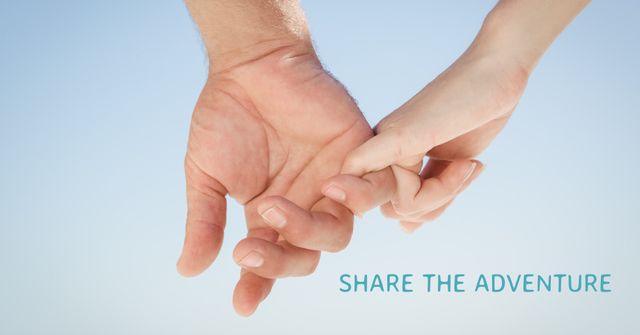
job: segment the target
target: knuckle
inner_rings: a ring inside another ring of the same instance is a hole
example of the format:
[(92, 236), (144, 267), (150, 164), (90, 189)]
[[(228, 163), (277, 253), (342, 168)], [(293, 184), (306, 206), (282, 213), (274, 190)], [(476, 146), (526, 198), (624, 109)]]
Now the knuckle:
[(392, 190), (390, 189), (395, 189), (396, 183), (395, 177), (393, 171), (391, 167), (388, 167), (371, 175), (369, 175), (367, 179), (369, 180), (371, 184), (374, 189), (382, 189), (386, 190), (387, 189)]
[(368, 191), (361, 192), (357, 197), (357, 203), (354, 203), (350, 206), (353, 211), (357, 213), (361, 213), (369, 209), (373, 204), (375, 200), (373, 192), (375, 192), (375, 190), (366, 190)]
[(353, 229), (353, 225), (349, 225), (349, 227), (346, 227), (343, 232), (337, 235), (333, 240), (331, 244), (326, 251), (331, 252), (338, 252), (344, 250), (349, 244), (352, 237)]
[(274, 264), (272, 264), (272, 273), (273, 277), (285, 277), (289, 276), (289, 266), (286, 261), (277, 261), (279, 262), (274, 262)]
[(359, 171), (361, 164), (362, 166), (362, 161), (360, 157), (357, 153), (358, 152), (350, 152), (345, 158), (343, 165), (343, 170), (347, 172), (348, 173), (355, 173)]
[(392, 152), (395, 158), (399, 160), (399, 159), (415, 155), (421, 153), (426, 152), (423, 142), (418, 140), (415, 129), (404, 126), (402, 127), (392, 128), (387, 131), (387, 137), (388, 135), (392, 146)]
[(319, 264), (320, 258), (320, 252), (314, 252), (310, 257), (308, 262), (308, 266), (303, 273), (304, 276), (309, 275), (315, 272), (316, 269)]
[(374, 133), (377, 135), (382, 133), (389, 132), (399, 129), (403, 128), (401, 121), (394, 112), (381, 120), (374, 128)]
[(387, 132), (391, 143), (392, 155), (395, 161), (405, 157), (405, 150), (404, 145), (406, 138), (406, 130), (403, 128), (397, 128)]
[(295, 226), (291, 224), (287, 224), (281, 232), (285, 238), (293, 245), (299, 247), (303, 247), (309, 243), (307, 243), (313, 236), (309, 228), (305, 225), (297, 225)]

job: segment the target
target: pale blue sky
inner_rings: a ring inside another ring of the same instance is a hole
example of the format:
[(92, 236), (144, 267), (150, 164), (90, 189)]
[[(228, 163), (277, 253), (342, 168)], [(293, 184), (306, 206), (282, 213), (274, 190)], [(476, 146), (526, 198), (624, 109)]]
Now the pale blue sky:
[[(280, 281), (257, 313), (249, 320), (234, 315), (230, 295), (239, 271), (230, 258), (233, 246), (245, 232), (241, 208), (231, 204), (226, 239), (217, 263), (201, 277), (183, 280), (173, 270), (182, 241), (185, 206), (182, 164), (191, 110), (206, 75), (205, 60), (197, 33), (181, 1), (33, 1), (5, 1), (0, 4), (0, 125), (0, 334), (242, 334), (258, 331), (281, 334), (367, 332), (375, 335), (400, 329), (409, 334), (484, 332), (511, 334), (570, 333), (638, 334), (638, 257), (640, 253), (638, 151), (640, 51), (638, 41), (640, 4), (632, 1), (595, 1), (558, 39), (540, 63), (511, 122), (483, 157), (488, 169), (440, 220), (412, 235), (404, 234), (396, 225), (373, 212), (358, 220), (352, 245), (342, 253), (325, 256), (314, 276)], [(394, 109), (450, 64), (471, 41), (493, 1), (303, 1), (319, 55), (328, 69), (349, 88), (372, 124)], [(607, 295), (424, 295), (346, 295), (339, 292), (340, 273), (504, 272), (611, 272), (614, 292)]]

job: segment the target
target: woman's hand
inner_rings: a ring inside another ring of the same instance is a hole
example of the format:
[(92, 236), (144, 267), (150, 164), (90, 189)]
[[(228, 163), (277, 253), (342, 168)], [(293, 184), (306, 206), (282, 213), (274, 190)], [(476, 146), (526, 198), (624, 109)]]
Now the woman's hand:
[[(472, 49), (409, 101), (381, 121), (375, 129), (377, 135), (348, 155), (342, 169), (342, 175), (331, 178), (323, 186), (323, 194), (344, 204), (357, 214), (382, 204), (382, 211), (385, 216), (399, 220), (404, 228), (412, 231), (425, 221), (432, 220), (439, 216), (458, 194), (482, 172), (484, 166), (473, 158), (483, 151), (501, 130), (511, 115), (526, 85), (527, 72), (515, 64), (474, 54)], [(422, 163), (425, 155), (430, 158), (424, 169)]]
[[(530, 73), (541, 56), (554, 39), (588, 3), (588, 0), (557, 1), (550, 0), (534, 1), (519, 1), (503, 0), (498, 3), (485, 20), (482, 28), (471, 46), (458, 60), (414, 97), (380, 122), (375, 130), (377, 135), (349, 154), (342, 168), (342, 175), (331, 178), (323, 184), (323, 194), (344, 204), (357, 214), (380, 205), (384, 215), (401, 221), (402, 226), (408, 230), (414, 230), (424, 222), (438, 217), (461, 191), (482, 172), (484, 166), (473, 158), (483, 151), (502, 129), (514, 110), (523, 92)], [(425, 155), (430, 159), (423, 169), (422, 162)]]

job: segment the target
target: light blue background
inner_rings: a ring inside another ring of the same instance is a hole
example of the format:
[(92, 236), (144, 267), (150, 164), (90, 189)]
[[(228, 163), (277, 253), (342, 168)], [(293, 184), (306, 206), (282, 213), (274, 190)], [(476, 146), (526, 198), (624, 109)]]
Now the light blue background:
[[(226, 240), (217, 262), (206, 274), (192, 280), (177, 276), (173, 267), (182, 243), (185, 206), (182, 165), (191, 110), (206, 75), (205, 59), (197, 33), (181, 1), (128, 1), (2, 1), (0, 7), (0, 334), (231, 334), (362, 333), (457, 334), (466, 332), (511, 334), (580, 333), (638, 334), (640, 229), (638, 210), (640, 180), (638, 176), (640, 52), (638, 46), (640, 4), (633, 1), (595, 1), (556, 41), (539, 65), (511, 122), (482, 158), (488, 164), (485, 172), (440, 220), (409, 236), (375, 212), (358, 221), (353, 241), (344, 253), (326, 255), (312, 277), (281, 280), (253, 318), (236, 317), (231, 306), (231, 292), (239, 273), (231, 258), (231, 249), (245, 232), (241, 209), (236, 203), (230, 206)], [(351, 91), (372, 124), (398, 106), (449, 65), (467, 47), (493, 3), (489, 1), (387, 1), (303, 1), (321, 60)], [(338, 277), (342, 273), (503, 272), (607, 272), (612, 274), (612, 294), (385, 294), (357, 295), (340, 293)]]

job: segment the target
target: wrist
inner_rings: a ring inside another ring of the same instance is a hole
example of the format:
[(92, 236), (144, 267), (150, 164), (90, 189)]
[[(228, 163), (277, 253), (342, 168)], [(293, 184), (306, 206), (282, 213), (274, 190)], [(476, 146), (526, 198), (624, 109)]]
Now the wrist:
[(474, 74), (483, 79), (481, 81), (500, 83), (513, 93), (518, 95), (523, 91), (534, 68), (536, 62), (531, 62), (524, 58), (519, 57), (517, 50), (511, 50), (506, 46), (494, 41), (486, 39), (493, 37), (484, 35), (481, 32), (476, 39), (463, 55), (456, 61), (461, 69), (465, 69), (466, 72)]
[(589, 2), (589, 0), (569, 0), (565, 1), (547, 0), (501, 0), (487, 16), (479, 33), (474, 42), (479, 50), (491, 54), (495, 57), (505, 59), (530, 73), (551, 43)]
[(262, 39), (264, 40), (247, 40), (239, 45), (230, 45), (218, 48), (208, 48), (209, 70), (211, 74), (223, 72), (241, 64), (246, 64), (263, 58), (280, 51), (287, 51), (292, 54), (301, 55), (303, 54), (315, 56), (315, 52), (310, 39), (302, 39), (278, 36)]
[(519, 70), (525, 72), (528, 76), (533, 70), (538, 60), (544, 52), (544, 49), (539, 50), (527, 36), (526, 32), (521, 29), (520, 23), (512, 17), (516, 14), (508, 11), (511, 8), (505, 8), (499, 4), (487, 15), (479, 32), (468, 51), (476, 57), (487, 57), (513, 71)]
[(305, 18), (296, 0), (263, 1), (247, 0), (185, 0), (194, 21), (198, 27), (207, 50), (211, 69), (216, 72), (223, 71), (235, 65), (245, 63), (284, 48), (293, 48), (313, 50)]

